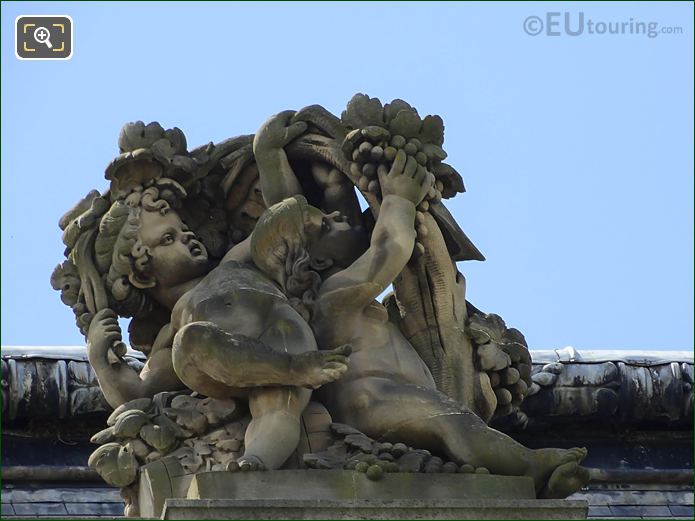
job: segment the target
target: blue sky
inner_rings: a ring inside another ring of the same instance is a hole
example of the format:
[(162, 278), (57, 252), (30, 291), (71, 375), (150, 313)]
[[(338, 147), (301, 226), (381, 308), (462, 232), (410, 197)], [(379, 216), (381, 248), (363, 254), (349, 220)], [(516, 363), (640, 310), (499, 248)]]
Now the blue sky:
[[(693, 3), (516, 3), (506, 5), (445, 3), (80, 3), (2, 2), (2, 345), (73, 345), (83, 343), (70, 312), (49, 285), (50, 272), (63, 256), (57, 219), (91, 188), (105, 189), (104, 168), (116, 153), (119, 128), (129, 120), (159, 121), (166, 127), (178, 126), (185, 132), (190, 147), (254, 131), (273, 112), (319, 103), (338, 115), (352, 95), (360, 91), (385, 101), (404, 98), (422, 113), (443, 115), (449, 161), (463, 174), (468, 191), (447, 205), (488, 261), (459, 264), (468, 281), (468, 298), (480, 309), (500, 314), (510, 326), (520, 328), (533, 348), (575, 347), (650, 350), (693, 349)], [(14, 55), (14, 20), (20, 14), (69, 14), (74, 22), (74, 56), (66, 62), (20, 62)], [(581, 14), (599, 30), (602, 24), (626, 22), (628, 34), (587, 34), (572, 36), (562, 32), (565, 11), (574, 30)], [(559, 36), (528, 35), (523, 29), (532, 15), (547, 23), (547, 12), (559, 12)], [(657, 23), (659, 28), (681, 27), (679, 34), (629, 34), (630, 22)]]

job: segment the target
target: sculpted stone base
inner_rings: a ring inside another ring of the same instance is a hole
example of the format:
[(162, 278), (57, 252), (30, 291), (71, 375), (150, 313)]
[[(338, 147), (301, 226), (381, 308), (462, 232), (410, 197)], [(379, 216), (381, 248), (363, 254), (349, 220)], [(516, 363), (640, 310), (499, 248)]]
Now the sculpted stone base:
[(285, 470), (262, 472), (200, 472), (194, 475), (173, 475), (163, 462), (157, 467), (144, 467), (140, 482), (140, 512), (143, 517), (160, 517), (166, 519), (446, 519), (549, 519), (553, 518), (584, 519), (587, 513), (587, 502), (559, 500), (536, 500), (532, 478), (477, 474), (433, 474), (401, 473), (385, 474), (375, 481), (361, 472), (342, 470)]
[(320, 519), (324, 520), (343, 519), (537, 519), (586, 519), (588, 507), (585, 501), (551, 500), (511, 500), (489, 499), (467, 500), (425, 500), (415, 499), (393, 500), (326, 500), (321, 502), (306, 500), (209, 500), (168, 499), (161, 519)]

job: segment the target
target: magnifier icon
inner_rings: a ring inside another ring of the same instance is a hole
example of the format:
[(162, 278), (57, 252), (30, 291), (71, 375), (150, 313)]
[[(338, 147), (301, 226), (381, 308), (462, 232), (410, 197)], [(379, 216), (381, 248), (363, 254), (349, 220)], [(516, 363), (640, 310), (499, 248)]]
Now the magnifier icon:
[(53, 47), (50, 41), (50, 31), (44, 27), (41, 26), (36, 28), (34, 32), (34, 38), (38, 43), (42, 43), (46, 45), (50, 50)]

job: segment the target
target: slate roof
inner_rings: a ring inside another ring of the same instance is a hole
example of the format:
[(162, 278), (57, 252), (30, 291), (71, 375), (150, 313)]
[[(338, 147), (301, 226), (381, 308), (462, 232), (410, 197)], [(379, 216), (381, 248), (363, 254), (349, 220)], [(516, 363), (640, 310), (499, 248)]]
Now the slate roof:
[[(546, 371), (547, 364), (562, 363), (566, 374), (580, 374), (570, 382), (560, 377), (540, 388), (525, 410), (529, 421), (509, 426), (508, 434), (530, 447), (587, 445), (589, 452), (586, 465), (599, 471), (588, 487), (569, 498), (589, 501), (589, 519), (694, 519), (692, 473), (693, 451), (692, 409), (693, 355), (689, 352), (576, 351), (573, 347), (555, 350), (533, 351), (534, 373)], [(2, 347), (3, 439), (2, 466), (5, 479), (6, 470), (40, 466), (44, 468), (82, 469), (80, 481), (55, 479), (47, 481), (3, 479), (1, 495), (2, 518), (117, 518), (123, 515), (123, 502), (118, 491), (106, 485), (86, 468), (87, 457), (94, 447), (88, 443), (89, 436), (103, 427), (107, 410), (83, 347)], [(617, 396), (610, 410), (590, 410), (576, 417), (561, 409), (574, 393), (605, 393), (607, 388)], [(633, 403), (634, 392), (649, 409), (648, 414)], [(134, 364), (138, 363), (139, 353), (130, 351)], [(607, 374), (611, 381), (601, 380)], [(652, 394), (641, 392), (648, 388)]]
[(42, 485), (8, 487), (3, 485), (1, 500), (3, 518), (16, 517), (53, 517), (57, 516), (87, 518), (91, 517), (108, 518), (123, 517), (123, 502), (118, 490), (106, 485), (91, 485), (87, 484), (55, 486)]
[(583, 499), (589, 502), (588, 518), (609, 519), (647, 519), (660, 518), (692, 520), (694, 516), (693, 503), (693, 485), (632, 485), (623, 483), (608, 486), (592, 484), (586, 489), (572, 495), (569, 499)]

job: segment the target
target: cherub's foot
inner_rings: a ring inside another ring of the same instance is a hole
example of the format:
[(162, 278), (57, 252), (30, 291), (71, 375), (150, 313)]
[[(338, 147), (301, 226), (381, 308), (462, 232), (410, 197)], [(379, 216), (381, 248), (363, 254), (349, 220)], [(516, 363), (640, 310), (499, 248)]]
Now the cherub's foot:
[(259, 471), (266, 470), (265, 466), (261, 460), (256, 456), (244, 456), (235, 461), (230, 462), (227, 466), (227, 470), (231, 472), (238, 472)]
[(313, 351), (295, 355), (292, 361), (291, 371), (295, 379), (295, 385), (315, 389), (325, 384), (336, 380), (342, 376), (348, 369), (348, 357), (351, 352), (351, 348), (348, 344), (332, 350), (318, 351)]
[(550, 477), (546, 486), (539, 494), (539, 498), (546, 499), (563, 499), (582, 488), (589, 482), (590, 476), (588, 469), (581, 467), (575, 460), (561, 465), (554, 470)]
[[(566, 493), (563, 498), (580, 488), (587, 482), (582, 482), (586, 473), (586, 478), (588, 482), (588, 471), (578, 465), (587, 455), (587, 448), (574, 447), (569, 449), (539, 449), (534, 452), (535, 460), (532, 472), (536, 485), (536, 489), (540, 498), (548, 490), (550, 479), (554, 482), (552, 490), (557, 494), (565, 490), (572, 490)], [(569, 481), (571, 477), (572, 483), (577, 482), (576, 489)], [(568, 481), (563, 486), (562, 481)]]

